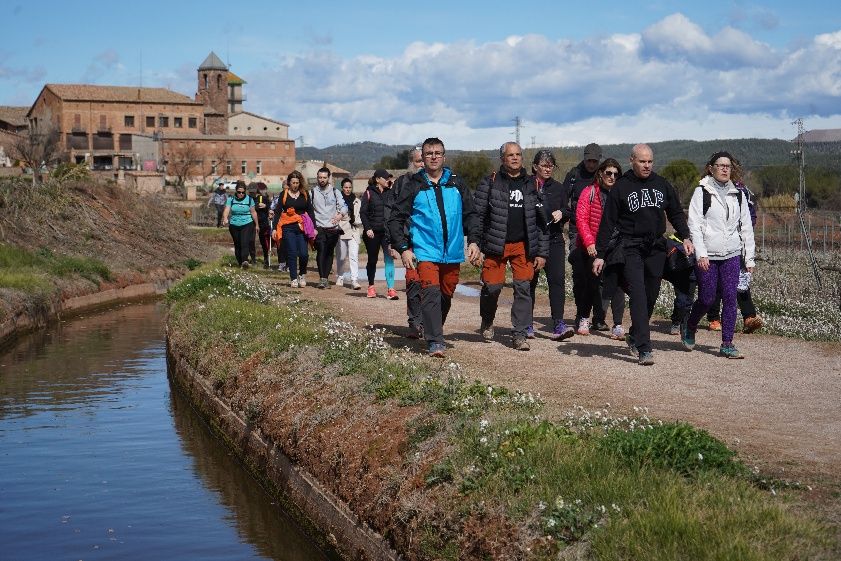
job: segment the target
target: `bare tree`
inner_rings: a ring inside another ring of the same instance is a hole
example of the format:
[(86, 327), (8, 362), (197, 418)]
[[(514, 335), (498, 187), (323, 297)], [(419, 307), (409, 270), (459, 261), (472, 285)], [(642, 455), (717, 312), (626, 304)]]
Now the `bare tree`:
[(33, 174), (32, 180), (33, 186), (37, 183), (40, 171), (43, 166), (49, 167), (59, 162), (62, 157), (60, 146), (60, 132), (50, 125), (42, 126), (30, 126), (29, 131), (18, 134), (16, 139), (11, 143), (11, 151), (14, 157), (25, 164), (25, 166), (31, 169)]
[(185, 141), (182, 146), (175, 148), (170, 152), (166, 165), (167, 175), (174, 176), (176, 180), (176, 185), (183, 186), (186, 180), (193, 175), (195, 170), (200, 170), (202, 166), (202, 160), (199, 148), (195, 142)]
[(208, 179), (214, 176), (220, 176), (225, 175), (218, 170), (223, 169), (229, 157), (228, 149), (224, 142), (212, 153), (202, 157), (200, 170), (203, 186), (207, 185)]

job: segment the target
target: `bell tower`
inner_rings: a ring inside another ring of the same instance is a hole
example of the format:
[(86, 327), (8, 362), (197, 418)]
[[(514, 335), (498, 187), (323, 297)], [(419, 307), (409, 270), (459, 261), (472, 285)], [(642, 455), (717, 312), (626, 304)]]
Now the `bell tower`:
[(205, 107), (205, 119), (204, 130), (205, 134), (227, 134), (228, 100), (228, 68), (215, 53), (211, 52), (198, 69), (198, 87), (196, 95), (196, 101), (202, 103)]

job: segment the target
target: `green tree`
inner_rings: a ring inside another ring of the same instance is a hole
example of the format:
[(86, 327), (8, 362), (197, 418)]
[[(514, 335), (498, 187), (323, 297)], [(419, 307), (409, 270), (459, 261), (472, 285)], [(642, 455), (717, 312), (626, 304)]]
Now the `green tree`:
[(493, 162), (484, 154), (473, 155), (467, 154), (462, 154), (452, 159), (449, 163), (449, 167), (464, 180), (465, 184), (471, 189), (475, 189), (483, 177), (489, 174), (493, 169)]
[(376, 166), (377, 168), (392, 169), (408, 169), (411, 149), (407, 149), (398, 152), (393, 156), (383, 156)]
[(667, 179), (676, 189), (684, 205), (688, 204), (694, 190), (700, 179), (700, 173), (694, 163), (685, 159), (678, 159), (670, 162), (660, 171), (660, 175)]

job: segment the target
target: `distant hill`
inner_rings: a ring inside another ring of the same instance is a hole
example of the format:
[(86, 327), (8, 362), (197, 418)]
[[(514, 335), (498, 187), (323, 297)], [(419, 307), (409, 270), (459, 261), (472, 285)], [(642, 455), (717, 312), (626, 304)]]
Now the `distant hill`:
[[(750, 170), (766, 166), (793, 163), (791, 152), (795, 147), (791, 142), (779, 139), (755, 139), (726, 139), (707, 141), (677, 140), (650, 143), (655, 153), (656, 167), (661, 168), (675, 159), (687, 159), (701, 167), (715, 151), (728, 150)], [(325, 148), (305, 147), (297, 149), (297, 159), (324, 160), (355, 173), (360, 169), (372, 169), (383, 156), (392, 156), (401, 151), (411, 147), (411, 145), (390, 145), (366, 141), (355, 143), (336, 145)], [(841, 173), (841, 142), (818, 142), (805, 144), (805, 160), (808, 166), (815, 168), (822, 167)], [(629, 144), (602, 145), (604, 157), (615, 157), (625, 168), (633, 145)], [(583, 147), (551, 148), (562, 167), (580, 160)], [(447, 155), (454, 156), (459, 154), (482, 153), (497, 162), (497, 151), (493, 149), (473, 152), (449, 150)], [(533, 149), (526, 149), (527, 159), (533, 153)]]

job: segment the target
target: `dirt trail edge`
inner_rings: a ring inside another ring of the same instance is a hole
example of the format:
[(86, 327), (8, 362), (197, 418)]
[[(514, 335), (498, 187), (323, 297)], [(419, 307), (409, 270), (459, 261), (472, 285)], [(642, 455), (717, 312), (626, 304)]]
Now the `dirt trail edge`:
[[(826, 479), (841, 481), (841, 343), (817, 343), (761, 334), (736, 335), (736, 344), (747, 358), (733, 361), (717, 356), (721, 333), (698, 330), (696, 350), (686, 353), (677, 337), (668, 335), (668, 321), (654, 318), (652, 334), (656, 365), (640, 367), (623, 342), (611, 340), (605, 332), (575, 337), (563, 342), (550, 341), (546, 328), (549, 314), (546, 296), (539, 296), (535, 310), (536, 339), (532, 340), (530, 352), (514, 351), (509, 344), (511, 288), (504, 289), (496, 319), (496, 340), (486, 343), (478, 333), (478, 297), (456, 294), (445, 328), (447, 358), (468, 368), (468, 377), (526, 392), (539, 393), (546, 404), (544, 415), (550, 419), (560, 418), (575, 405), (598, 410), (608, 405), (613, 415), (632, 414), (634, 406), (647, 407), (650, 417), (666, 420), (684, 420), (707, 430), (736, 449), (747, 463), (788, 479), (807, 482)], [(401, 300), (367, 299), (365, 293), (331, 285), (330, 290), (301, 289), (303, 297), (324, 303), (342, 319), (385, 329), (387, 343), (423, 352), (426, 344), (406, 338), (405, 293), (399, 292)], [(575, 315), (568, 307), (566, 317)]]

